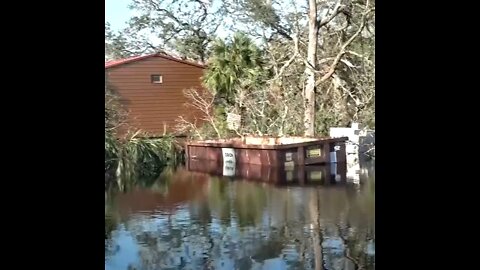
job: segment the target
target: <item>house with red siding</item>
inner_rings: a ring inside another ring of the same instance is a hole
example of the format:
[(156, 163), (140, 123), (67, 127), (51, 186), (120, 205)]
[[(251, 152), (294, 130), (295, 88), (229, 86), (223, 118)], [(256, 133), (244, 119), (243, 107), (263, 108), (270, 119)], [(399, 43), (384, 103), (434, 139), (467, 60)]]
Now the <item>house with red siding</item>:
[(201, 80), (205, 67), (200, 64), (176, 58), (165, 54), (158, 53), (105, 62), (105, 68), (107, 87), (118, 95), (122, 103), (127, 109), (129, 113), (128, 118), (129, 125), (135, 128), (140, 129), (154, 136), (161, 136), (168, 132), (174, 132), (176, 124), (175, 120), (180, 116), (193, 120), (201, 116), (199, 112), (185, 106), (187, 101), (183, 91), (190, 88), (201, 89)]

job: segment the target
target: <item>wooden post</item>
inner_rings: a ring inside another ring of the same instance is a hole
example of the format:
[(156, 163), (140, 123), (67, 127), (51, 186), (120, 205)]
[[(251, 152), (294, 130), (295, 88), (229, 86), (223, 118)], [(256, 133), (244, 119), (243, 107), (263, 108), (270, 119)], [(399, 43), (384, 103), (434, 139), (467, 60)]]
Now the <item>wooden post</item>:
[(297, 155), (297, 161), (299, 166), (301, 166), (305, 165), (305, 151), (304, 146), (300, 146), (299, 148), (298, 146)]

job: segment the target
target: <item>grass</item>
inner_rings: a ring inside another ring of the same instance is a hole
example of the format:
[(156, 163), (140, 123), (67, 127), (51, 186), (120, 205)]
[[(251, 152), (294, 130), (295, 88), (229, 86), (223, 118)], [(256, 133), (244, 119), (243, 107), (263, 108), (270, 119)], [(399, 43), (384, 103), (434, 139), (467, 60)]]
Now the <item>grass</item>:
[(142, 178), (157, 178), (165, 166), (178, 164), (181, 158), (180, 152), (175, 143), (174, 137), (170, 136), (152, 139), (133, 136), (129, 139), (123, 140), (119, 140), (112, 134), (105, 132), (105, 173), (108, 178), (112, 179), (116, 178), (119, 187), (123, 187), (130, 180)]

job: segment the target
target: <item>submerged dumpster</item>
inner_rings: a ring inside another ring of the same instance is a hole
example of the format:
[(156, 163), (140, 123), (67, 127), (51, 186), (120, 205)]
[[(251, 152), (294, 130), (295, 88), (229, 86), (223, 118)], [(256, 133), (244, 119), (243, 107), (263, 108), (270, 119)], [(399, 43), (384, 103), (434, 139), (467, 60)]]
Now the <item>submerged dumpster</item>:
[(348, 137), (336, 138), (316, 138), (294, 137), (245, 137), (243, 138), (238, 138), (219, 140), (192, 141), (186, 143), (186, 153), (187, 159), (210, 161), (219, 161), (220, 166), (223, 167), (224, 175), (234, 175), (237, 164), (247, 164), (278, 167), (282, 169), (308, 165), (315, 165), (331, 163), (346, 163), (346, 158), (345, 143)]

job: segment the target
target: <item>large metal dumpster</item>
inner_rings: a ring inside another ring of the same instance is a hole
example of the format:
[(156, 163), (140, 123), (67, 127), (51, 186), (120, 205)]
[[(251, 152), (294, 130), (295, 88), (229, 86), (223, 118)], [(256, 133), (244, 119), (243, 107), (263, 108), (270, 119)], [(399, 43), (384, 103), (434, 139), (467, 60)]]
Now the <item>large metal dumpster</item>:
[(186, 143), (186, 153), (187, 159), (192, 159), (216, 161), (221, 161), (227, 169), (234, 170), (236, 164), (249, 164), (287, 168), (298, 166), (309, 165), (332, 163), (342, 163), (346, 162), (345, 142), (347, 141), (348, 137), (336, 138), (315, 138), (293, 137), (245, 137), (232, 139), (218, 140), (190, 141)]

